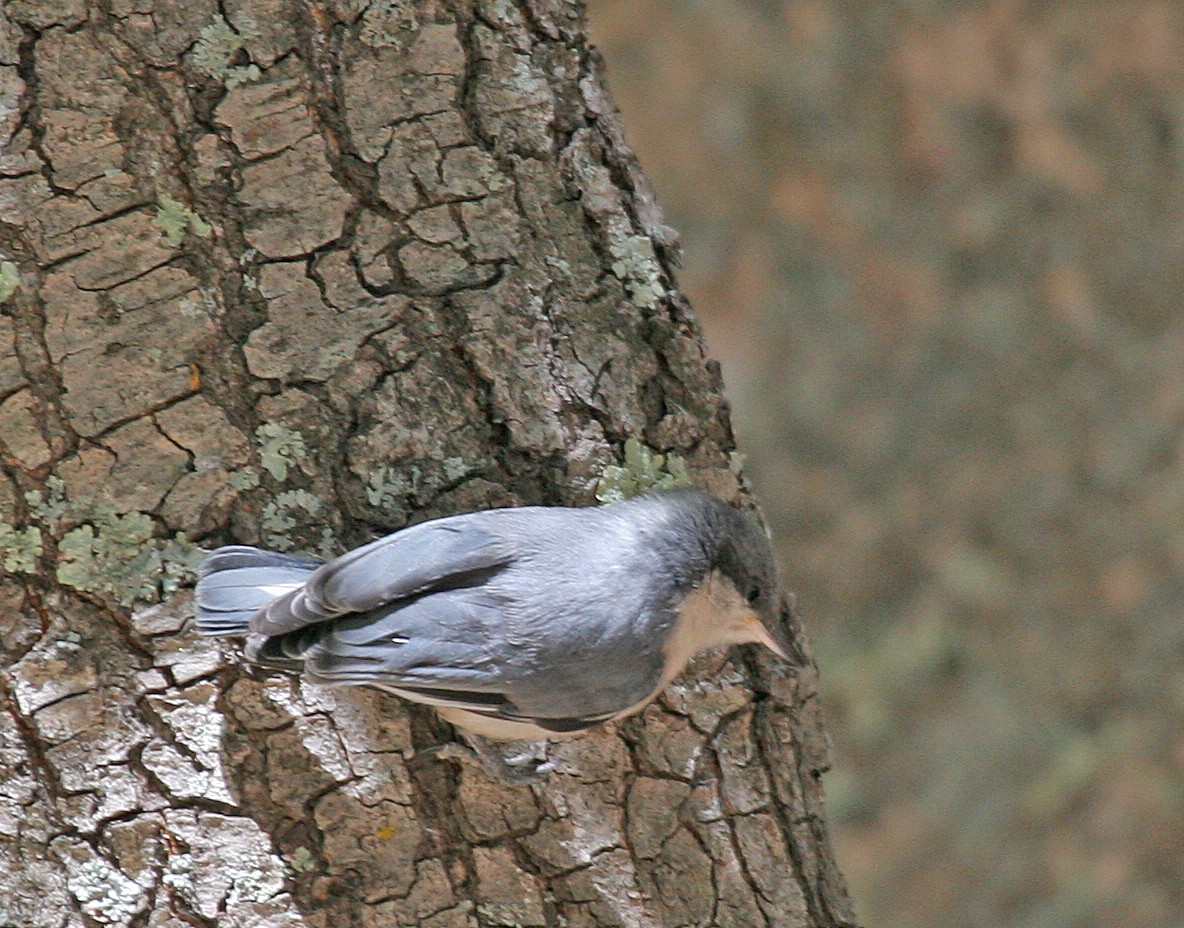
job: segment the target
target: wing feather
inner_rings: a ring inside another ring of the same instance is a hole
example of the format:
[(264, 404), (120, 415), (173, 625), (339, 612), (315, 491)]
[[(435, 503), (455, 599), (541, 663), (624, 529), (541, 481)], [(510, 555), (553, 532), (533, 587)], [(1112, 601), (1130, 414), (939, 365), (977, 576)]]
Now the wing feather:
[[(480, 589), (461, 588), (422, 595), (410, 600), (361, 614), (351, 614), (326, 623), (316, 641), (305, 653), (306, 671), (321, 683), (366, 682), (386, 688), (427, 688), (486, 694), (505, 692), (505, 667), (494, 658), (504, 634), (502, 604)], [(477, 701), (488, 704), (484, 695)]]
[(489, 521), (487, 512), (443, 519), (414, 526), (347, 553), (317, 570), (306, 584), (305, 595), (317, 605), (334, 612), (361, 612), (433, 588), (453, 576), (492, 569), (507, 564), (513, 554), (499, 536), (481, 527), (479, 523)]
[(498, 534), (482, 527), (496, 511), (467, 514), (424, 523), (395, 533), (354, 550), (316, 569), (301, 588), (276, 598), (251, 620), (251, 633), (269, 637), (281, 636), (355, 612), (367, 621), (374, 609), (436, 589), (474, 585), (513, 560), (513, 548)]

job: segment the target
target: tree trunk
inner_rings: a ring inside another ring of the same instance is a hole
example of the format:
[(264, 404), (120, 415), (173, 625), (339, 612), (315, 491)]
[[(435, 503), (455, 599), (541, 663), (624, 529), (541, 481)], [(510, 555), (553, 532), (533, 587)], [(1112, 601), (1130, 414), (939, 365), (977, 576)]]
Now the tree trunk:
[(509, 786), (424, 750), (452, 737), (434, 715), (372, 690), (331, 691), (239, 666), (234, 646), (194, 637), (183, 583), (203, 545), (234, 540), (331, 554), (423, 517), (520, 502), (592, 504), (596, 482), (628, 436), (685, 459), (696, 481), (733, 500), (744, 494), (718, 373), (672, 280), (673, 240), (626, 145), (575, 0), (97, 0), (9, 0), (0, 16), (0, 297), (0, 910), (0, 926), (389, 925), (849, 925), (852, 916), (825, 832), (819, 775), (827, 764), (812, 667), (793, 675), (747, 651), (701, 660), (640, 717), (559, 747), (559, 772), (529, 786)]

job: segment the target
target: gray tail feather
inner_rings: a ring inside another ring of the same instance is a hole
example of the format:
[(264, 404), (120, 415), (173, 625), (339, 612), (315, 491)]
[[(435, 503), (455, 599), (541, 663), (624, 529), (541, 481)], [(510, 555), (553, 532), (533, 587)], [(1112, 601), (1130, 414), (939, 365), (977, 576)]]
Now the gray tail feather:
[(196, 588), (196, 628), (203, 635), (247, 635), (252, 617), (273, 600), (300, 585), (324, 562), (237, 544), (216, 549), (202, 563)]

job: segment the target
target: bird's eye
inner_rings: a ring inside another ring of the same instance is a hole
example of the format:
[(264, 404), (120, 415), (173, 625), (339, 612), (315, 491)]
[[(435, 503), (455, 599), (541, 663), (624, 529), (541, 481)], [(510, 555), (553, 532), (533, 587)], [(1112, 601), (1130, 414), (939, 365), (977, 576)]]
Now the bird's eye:
[(748, 590), (746, 597), (748, 604), (755, 605), (761, 597), (761, 590), (759, 586), (753, 586)]

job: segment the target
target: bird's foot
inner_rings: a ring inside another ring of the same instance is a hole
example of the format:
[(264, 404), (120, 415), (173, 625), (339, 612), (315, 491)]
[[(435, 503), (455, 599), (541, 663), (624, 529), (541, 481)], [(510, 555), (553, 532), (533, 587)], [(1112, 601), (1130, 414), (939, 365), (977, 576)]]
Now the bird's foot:
[(557, 767), (556, 762), (550, 757), (549, 742), (534, 742), (529, 750), (521, 753), (508, 756), (501, 755), (494, 752), (505, 765), (512, 770), (531, 779), (539, 779), (545, 774), (555, 771)]
[(543, 775), (555, 769), (555, 764), (547, 757), (547, 746), (545, 742), (535, 744), (530, 751), (508, 757), (504, 756), (483, 737), (466, 733), (461, 735), (468, 747), (457, 742), (450, 742), (431, 749), (431, 753), (438, 757), (472, 764), (477, 761), (486, 773), (495, 779), (510, 785), (521, 785), (540, 781)]

